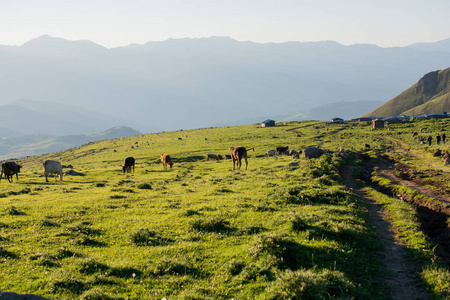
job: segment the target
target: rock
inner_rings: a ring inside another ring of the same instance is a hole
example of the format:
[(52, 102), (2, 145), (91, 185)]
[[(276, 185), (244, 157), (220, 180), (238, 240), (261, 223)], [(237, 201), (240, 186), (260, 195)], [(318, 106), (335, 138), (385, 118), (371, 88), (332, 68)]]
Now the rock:
[(0, 290), (0, 299), (3, 300), (50, 300), (50, 299), (35, 295), (29, 294), (19, 294), (12, 292), (1, 292)]

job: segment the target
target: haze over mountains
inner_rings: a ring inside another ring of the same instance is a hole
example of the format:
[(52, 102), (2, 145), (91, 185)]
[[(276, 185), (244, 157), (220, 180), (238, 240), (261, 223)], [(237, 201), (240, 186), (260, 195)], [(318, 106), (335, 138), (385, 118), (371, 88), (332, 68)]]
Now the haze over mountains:
[(329, 103), (363, 101), (386, 101), (406, 88), (427, 72), (448, 67), (450, 60), (449, 39), (433, 44), (419, 44), (401, 48), (381, 48), (374, 45), (362, 45), (344, 46), (332, 41), (304, 43), (299, 42), (258, 44), (250, 42), (240, 42), (224, 37), (169, 40), (109, 49), (89, 41), (70, 41), (43, 35), (20, 46), (0, 46), (0, 85), (1, 89), (0, 104), (5, 104), (18, 99), (31, 99), (81, 107), (127, 121), (123, 124), (144, 132), (213, 126), (254, 118), (262, 118), (280, 115), (298, 114)]
[[(345, 46), (332, 41), (310, 42), (266, 43), (239, 42), (227, 37), (216, 37), (196, 39), (176, 39), (109, 49), (89, 41), (70, 41), (45, 35), (18, 46), (0, 46), (0, 135), (4, 138), (0, 147), (0, 154), (14, 156), (39, 154), (39, 150), (22, 151), (26, 144), (29, 149), (39, 148), (42, 153), (59, 148), (53, 146), (56, 140), (73, 140), (72, 146), (91, 139), (94, 134), (121, 125), (139, 130), (126, 132), (134, 134), (205, 127), (256, 123), (268, 118), (279, 121), (312, 119), (324, 121), (338, 116), (347, 119), (359, 116), (374, 109), (409, 87), (430, 70), (446, 69), (450, 64), (450, 39), (432, 43), (415, 44), (408, 47), (384, 48), (373, 45), (359, 45)], [(20, 136), (25, 136), (23, 145), (20, 149)], [(57, 147), (70, 147), (67, 143)]]

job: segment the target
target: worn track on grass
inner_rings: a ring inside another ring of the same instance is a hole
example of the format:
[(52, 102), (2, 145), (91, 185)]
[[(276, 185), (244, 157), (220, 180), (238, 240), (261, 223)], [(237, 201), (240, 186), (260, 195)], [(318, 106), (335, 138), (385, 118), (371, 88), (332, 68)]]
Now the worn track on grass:
[(378, 253), (382, 261), (390, 273), (383, 278), (388, 289), (385, 293), (385, 296), (390, 299), (429, 299), (430, 295), (422, 284), (418, 273), (419, 267), (415, 262), (408, 258), (406, 246), (396, 239), (394, 231), (386, 213), (374, 198), (358, 187), (353, 175), (353, 167), (348, 166), (343, 169), (342, 174), (345, 184), (367, 203), (370, 221), (373, 226), (383, 245), (382, 250)]

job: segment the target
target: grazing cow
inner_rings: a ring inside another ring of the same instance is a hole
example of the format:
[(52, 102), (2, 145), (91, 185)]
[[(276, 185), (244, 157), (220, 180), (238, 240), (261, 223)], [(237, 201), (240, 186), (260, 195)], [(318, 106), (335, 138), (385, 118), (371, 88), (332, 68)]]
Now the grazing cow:
[[(247, 158), (247, 151), (245, 147), (242, 147), (239, 146), (235, 147), (230, 147), (229, 149), (231, 153), (231, 157), (233, 161), (233, 170), (235, 170), (235, 166), (237, 162), (237, 169), (240, 170), (241, 164), (241, 160), (244, 159), (245, 159), (246, 166), (245, 170), (247, 170), (248, 163)], [(252, 149), (254, 152), (254, 148), (251, 148), (248, 150)]]
[(292, 156), (300, 154), (295, 150), (287, 150), (286, 152), (285, 150), (285, 155)]
[(18, 181), (18, 173), (20, 172), (20, 168), (23, 167), (19, 165), (14, 162), (6, 162), (2, 164), (2, 167), (0, 176), (0, 180), (1, 182), (1, 178), (5, 173), (5, 177), (11, 184), (13, 180), (13, 176), (15, 173), (17, 181)]
[(225, 155), (225, 158), (226, 160), (231, 159), (231, 155)]
[(161, 159), (163, 166), (164, 169), (167, 169), (167, 166), (168, 164), (171, 169), (173, 165), (173, 163), (171, 161), (171, 159), (169, 155), (165, 153), (164, 153), (161, 155)]
[(60, 162), (52, 160), (46, 160), (43, 164), (44, 169), (44, 173), (46, 180), (47, 183), (48, 181), (48, 175), (50, 174), (54, 174), (55, 178), (55, 181), (57, 181), (57, 176), (55, 175), (59, 175), (60, 179), (60, 181), (63, 181), (63, 175), (62, 166)]
[(124, 162), (124, 165), (122, 166), (123, 170), (123, 173), (127, 172), (131, 172), (131, 168), (132, 169), (134, 174), (135, 164), (135, 159), (132, 157), (127, 157)]
[(268, 157), (273, 156), (277, 155), (276, 154), (276, 151), (274, 150), (267, 150), (266, 153)]
[(211, 160), (209, 159), (214, 159), (218, 161), (219, 161), (219, 157), (215, 154), (207, 154), (207, 161)]
[(224, 159), (222, 155), (218, 154), (220, 155), (217, 155), (217, 156), (219, 160), (223, 160)]
[(305, 158), (309, 159), (314, 158), (321, 158), (319, 157), (326, 153), (325, 151), (319, 148), (314, 147), (310, 146), (311, 147), (307, 147), (304, 151)]
[(275, 150), (277, 155), (281, 154), (281, 155), (287, 151), (289, 147), (287, 146), (285, 147), (276, 147)]

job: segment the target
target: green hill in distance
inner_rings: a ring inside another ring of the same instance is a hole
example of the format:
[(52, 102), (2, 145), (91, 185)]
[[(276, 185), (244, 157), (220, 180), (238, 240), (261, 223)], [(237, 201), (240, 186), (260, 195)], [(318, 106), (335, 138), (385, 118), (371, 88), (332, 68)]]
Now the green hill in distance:
[(418, 82), (400, 94), (374, 110), (362, 116), (371, 116), (386, 117), (398, 115), (408, 115), (412, 116), (421, 114), (432, 113), (441, 113), (450, 111), (450, 68), (431, 72), (422, 77)]

